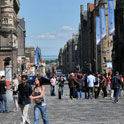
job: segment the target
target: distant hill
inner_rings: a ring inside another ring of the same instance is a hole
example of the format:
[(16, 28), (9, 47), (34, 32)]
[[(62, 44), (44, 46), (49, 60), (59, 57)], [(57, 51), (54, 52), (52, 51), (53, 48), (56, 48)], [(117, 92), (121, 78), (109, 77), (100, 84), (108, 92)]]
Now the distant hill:
[(58, 56), (43, 56), (43, 59), (46, 60), (54, 60), (58, 59)]
[(45, 60), (46, 62), (46, 64), (57, 63), (58, 63), (58, 59), (54, 59), (56, 60)]

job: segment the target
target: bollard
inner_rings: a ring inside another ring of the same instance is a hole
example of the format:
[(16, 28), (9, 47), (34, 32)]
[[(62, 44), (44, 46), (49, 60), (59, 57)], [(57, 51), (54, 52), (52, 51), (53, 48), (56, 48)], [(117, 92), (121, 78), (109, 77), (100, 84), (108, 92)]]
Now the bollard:
[(59, 86), (58, 93), (58, 98), (61, 99), (61, 88)]

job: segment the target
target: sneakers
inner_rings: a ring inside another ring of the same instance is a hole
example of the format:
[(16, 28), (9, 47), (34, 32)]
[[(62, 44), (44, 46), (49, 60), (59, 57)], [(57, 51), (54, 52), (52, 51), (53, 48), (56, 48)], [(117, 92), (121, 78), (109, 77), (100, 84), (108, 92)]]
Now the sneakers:
[(18, 109), (15, 109), (12, 111), (17, 112), (18, 112)]

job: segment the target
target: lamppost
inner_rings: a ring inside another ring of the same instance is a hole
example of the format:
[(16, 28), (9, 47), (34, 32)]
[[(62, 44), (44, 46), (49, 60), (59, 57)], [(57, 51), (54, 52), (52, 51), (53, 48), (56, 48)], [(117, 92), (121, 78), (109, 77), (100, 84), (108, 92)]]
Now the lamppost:
[(14, 31), (10, 30), (11, 36), (11, 43), (10, 41), (11, 47), (11, 59), (12, 71), (12, 78), (13, 76), (13, 69), (14, 71), (13, 66), (13, 32)]

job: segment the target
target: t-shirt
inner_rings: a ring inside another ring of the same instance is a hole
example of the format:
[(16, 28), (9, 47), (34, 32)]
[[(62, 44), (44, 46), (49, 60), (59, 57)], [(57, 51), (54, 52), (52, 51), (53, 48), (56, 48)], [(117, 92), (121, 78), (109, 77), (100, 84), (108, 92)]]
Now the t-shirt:
[(32, 87), (30, 85), (26, 84), (27, 85), (19, 84), (18, 88), (19, 96), (19, 104), (24, 105), (32, 103), (31, 102), (30, 98), (28, 97), (31, 96), (32, 92)]
[(7, 93), (6, 92), (5, 85), (6, 87), (5, 81), (0, 81), (0, 95)]
[(88, 87), (94, 87), (95, 80), (95, 76), (91, 75), (90, 75), (87, 77)]

